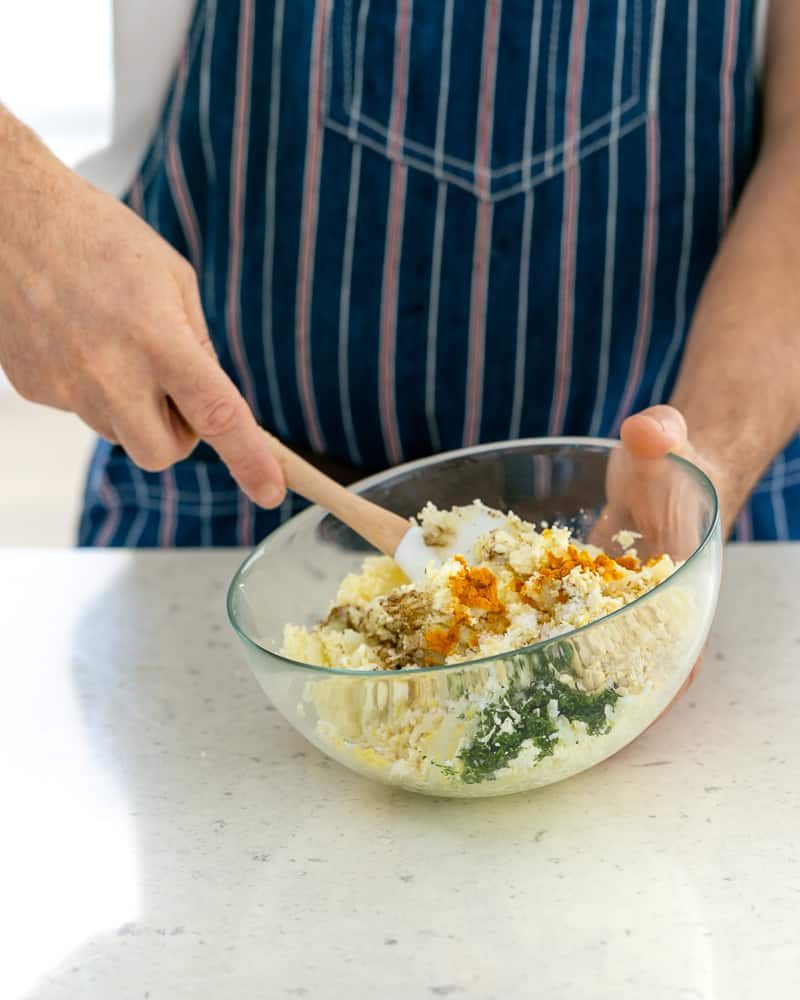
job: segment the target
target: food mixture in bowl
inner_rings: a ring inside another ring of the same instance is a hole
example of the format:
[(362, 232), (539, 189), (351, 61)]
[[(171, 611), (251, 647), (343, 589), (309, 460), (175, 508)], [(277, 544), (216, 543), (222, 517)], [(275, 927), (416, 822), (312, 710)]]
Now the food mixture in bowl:
[[(576, 540), (566, 526), (535, 526), (510, 513), (496, 518), (497, 526), (479, 538), (471, 564), (458, 554), (437, 565), (432, 561), (420, 583), (411, 583), (389, 557), (367, 557), (360, 572), (345, 577), (327, 617), (312, 629), (286, 625), (282, 653), (295, 660), (338, 670), (385, 672), (386, 681), (373, 675), (354, 685), (340, 674), (306, 684), (303, 712), (316, 714), (316, 736), (328, 751), (363, 771), (383, 771), (386, 779), (440, 794), (465, 794), (464, 786), (493, 785), (473, 794), (491, 794), (552, 782), (604, 758), (634, 737), (668, 703), (680, 681), (694, 622), (692, 592), (672, 585), (597, 628), (569, 637), (569, 633), (618, 611), (666, 580), (677, 567), (667, 553), (641, 562), (635, 548), (638, 536), (625, 530), (614, 536), (614, 553)], [(442, 512), (429, 504), (418, 517), (428, 545), (447, 547), (462, 520), (475, 514), (475, 505)], [(464, 663), (462, 671), (417, 670)]]

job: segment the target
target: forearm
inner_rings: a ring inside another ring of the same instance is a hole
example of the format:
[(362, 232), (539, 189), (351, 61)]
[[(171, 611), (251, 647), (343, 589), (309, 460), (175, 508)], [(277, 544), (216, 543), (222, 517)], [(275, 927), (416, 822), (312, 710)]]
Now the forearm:
[[(10, 112), (0, 100), (0, 147), (4, 154), (13, 150), (15, 146), (19, 147), (21, 143), (37, 143), (34, 133)], [(0, 162), (5, 163), (5, 155)]]
[(0, 193), (6, 192), (10, 185), (25, 181), (27, 187), (34, 187), (40, 177), (44, 174), (73, 174), (50, 151), (32, 130), (14, 116), (0, 101)]
[(721, 493), (724, 520), (730, 523), (767, 466), (800, 426), (800, 181), (800, 119), (793, 128), (787, 123), (778, 136), (768, 137), (702, 293), (694, 317), (678, 380), (671, 402), (685, 414), (693, 446), (707, 459)]
[(47, 280), (46, 262), (53, 238), (50, 223), (57, 207), (70, 204), (69, 192), (88, 187), (78, 176), (55, 157), (33, 131), (16, 118), (0, 102), (0, 292), (7, 297), (18, 291), (23, 293)]

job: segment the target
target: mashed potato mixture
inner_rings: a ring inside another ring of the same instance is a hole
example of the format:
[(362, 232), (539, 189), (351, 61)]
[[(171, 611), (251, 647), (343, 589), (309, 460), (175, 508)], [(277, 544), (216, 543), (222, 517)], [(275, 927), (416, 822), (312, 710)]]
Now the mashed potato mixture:
[[(692, 628), (692, 594), (673, 586), (587, 632), (567, 635), (626, 606), (669, 577), (677, 566), (667, 554), (642, 562), (636, 553), (636, 534), (622, 531), (614, 537), (614, 553), (577, 541), (566, 526), (535, 526), (510, 513), (478, 540), (471, 564), (458, 554), (438, 565), (432, 559), (421, 582), (412, 584), (389, 557), (367, 557), (360, 572), (345, 577), (327, 617), (312, 629), (286, 625), (282, 654), (299, 661), (340, 670), (382, 672), (353, 682), (341, 673), (306, 683), (301, 712), (314, 720), (314, 738), (332, 755), (373, 776), (436, 794), (496, 794), (546, 783), (579, 771), (625, 745), (667, 704), (682, 680), (679, 669)], [(430, 547), (450, 545), (461, 519), (474, 515), (475, 505), (442, 512), (429, 504), (417, 517)], [(464, 663), (460, 671), (416, 670)], [(556, 641), (526, 651), (543, 640)]]

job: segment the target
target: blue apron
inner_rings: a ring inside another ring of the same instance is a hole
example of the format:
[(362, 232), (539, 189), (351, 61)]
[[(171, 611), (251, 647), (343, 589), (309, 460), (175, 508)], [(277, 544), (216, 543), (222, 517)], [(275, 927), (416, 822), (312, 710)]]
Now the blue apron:
[[(434, 0), (200, 0), (157, 132), (125, 200), (192, 262), (198, 274), (210, 331), (220, 359), (264, 425), (294, 446), (367, 471), (475, 442), (545, 434), (616, 435), (626, 414), (669, 397), (696, 301), (733, 207), (753, 164), (757, 144), (753, 0)], [(119, 448), (101, 442), (91, 464), (79, 539), (86, 545), (250, 545), (300, 507), (291, 497), (277, 512), (252, 506), (207, 446), (161, 475), (140, 472)], [(800, 440), (772, 465), (738, 522), (738, 537), (800, 538)]]

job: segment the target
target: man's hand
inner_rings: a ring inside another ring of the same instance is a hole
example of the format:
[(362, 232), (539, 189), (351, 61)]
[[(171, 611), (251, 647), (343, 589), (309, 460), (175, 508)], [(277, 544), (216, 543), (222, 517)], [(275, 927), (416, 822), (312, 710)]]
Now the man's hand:
[[(690, 441), (686, 421), (680, 411), (669, 405), (658, 405), (628, 417), (620, 429), (623, 446), (612, 454), (607, 471), (607, 507), (597, 524), (592, 540), (608, 549), (614, 534), (622, 528), (639, 531), (644, 538), (637, 545), (641, 555), (648, 556), (666, 552), (676, 560), (686, 560), (703, 540), (700, 536), (702, 496), (690, 485), (690, 481), (673, 463), (663, 460), (668, 453), (677, 454), (701, 468), (715, 485), (719, 496), (723, 531), (726, 535), (736, 511), (727, 505), (722, 475), (708, 456), (701, 454)], [(701, 655), (672, 703), (678, 700), (695, 678), (703, 660)]]
[(628, 418), (622, 425), (621, 436), (624, 447), (614, 452), (610, 459), (606, 477), (607, 507), (592, 533), (592, 541), (611, 551), (613, 535), (622, 529), (639, 531), (643, 537), (638, 547), (641, 555), (647, 557), (665, 552), (677, 560), (687, 559), (702, 540), (700, 533), (704, 503), (702, 495), (677, 465), (664, 459), (668, 453), (679, 455), (701, 468), (716, 486), (720, 500), (723, 529), (727, 533), (732, 515), (727, 510), (721, 473), (708, 456), (701, 454), (690, 441), (685, 420), (681, 412), (672, 406), (658, 405), (647, 409)]
[(188, 456), (200, 437), (213, 446), (251, 500), (269, 508), (281, 502), (285, 491), (283, 475), (245, 400), (218, 364), (204, 320), (194, 273), (189, 263), (125, 206), (88, 185), (53, 158), (36, 138), (0, 107), (0, 364), (19, 393), (33, 401), (73, 411), (102, 436), (121, 445), (133, 461), (146, 470), (159, 471)]

